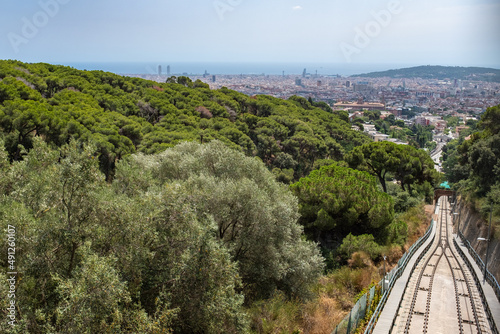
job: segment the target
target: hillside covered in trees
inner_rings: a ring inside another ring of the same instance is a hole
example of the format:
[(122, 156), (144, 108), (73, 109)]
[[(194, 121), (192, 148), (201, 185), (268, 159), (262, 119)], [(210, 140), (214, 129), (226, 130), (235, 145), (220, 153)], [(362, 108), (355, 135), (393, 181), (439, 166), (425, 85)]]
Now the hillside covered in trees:
[(44, 64), (28, 64), (12, 61), (0, 61), (0, 127), (5, 134), (5, 145), (10, 157), (15, 160), (21, 159), (20, 145), (28, 149), (32, 147), (32, 137), (40, 136), (49, 143), (59, 146), (67, 142), (71, 137), (94, 143), (98, 149), (101, 169), (109, 176), (113, 173), (116, 160), (135, 152), (158, 153), (183, 141), (196, 141), (203, 143), (216, 139), (251, 156), (258, 156), (282, 181), (289, 182), (309, 174), (317, 160), (326, 159), (341, 160), (347, 151), (369, 141), (364, 134), (351, 130), (346, 113), (333, 113), (326, 104), (311, 105), (306, 99), (295, 96), (285, 100), (264, 96), (250, 97), (228, 89), (210, 90), (206, 84), (199, 81), (193, 82), (187, 77), (171, 78), (164, 84), (136, 78), (130, 78), (100, 71), (80, 71), (67, 67)]
[(500, 215), (500, 172), (500, 105), (489, 108), (483, 114), (480, 121), (477, 125), (477, 129), (469, 137), (467, 132), (460, 136), (460, 138), (453, 141), (443, 148), (444, 156), (443, 168), (448, 181), (453, 184), (455, 188), (464, 194), (468, 194), (470, 202), (478, 201), (475, 205), (478, 211), (489, 212), (492, 204), (496, 211), (496, 215)]
[(477, 67), (442, 66), (434, 66), (428, 65), (426, 66), (421, 66), (399, 69), (393, 69), (385, 71), (367, 73), (353, 76), (354, 77), (369, 77), (376, 78), (380, 77), (403, 78), (411, 78), (436, 79), (443, 80), (448, 79), (474, 80), (492, 82), (500, 82), (500, 69)]
[[(163, 333), (172, 330), (181, 333), (239, 333), (247, 331), (248, 323), (242, 304), (269, 297), (277, 289), (294, 298), (306, 298), (308, 285), (322, 274), (323, 261), (315, 245), (300, 238), (303, 230), (298, 223), (297, 201), (284, 185), (277, 182), (263, 164), (216, 141), (207, 144), (185, 143), (154, 156), (135, 155), (118, 162), (114, 180), (110, 185), (99, 170), (94, 146), (82, 147), (74, 140), (60, 150), (53, 150), (37, 138), (22, 162), (9, 165), (5, 151), (1, 150), (0, 208), (2, 227), (15, 226), (17, 247), (15, 265), (20, 274), (16, 295), (19, 311), (17, 328), (23, 333), (71, 332), (76, 333)], [(0, 302), (5, 311), (9, 303), (7, 286), (2, 284)], [(0, 327), (5, 334), (10, 326), (3, 320)], [(1, 270), (0, 278), (7, 283), (6, 271)], [(7, 254), (7, 244), (2, 243), (1, 248)]]
[[(351, 130), (346, 114), (332, 112), (328, 105), (296, 97), (285, 100), (264, 96), (251, 97), (226, 89), (210, 90), (206, 84), (184, 77), (170, 78), (164, 84), (97, 71), (78, 71), (67, 67), (0, 60), (0, 230), (15, 231), (15, 258), (0, 257), (0, 303), (3, 317), (10, 303), (7, 267), (15, 266), (16, 327), (0, 322), (1, 333), (266, 333), (302, 331), (314, 334), (331, 330), (337, 316), (347, 311), (358, 294), (381, 275), (377, 267), (384, 255), (395, 264), (406, 243), (416, 237), (423, 219), (421, 202), (430, 195), (439, 178), (427, 153), (416, 148), (386, 142), (376, 143), (360, 132)], [(9, 243), (1, 243), (0, 248), (7, 255)]]
[[(467, 237), (478, 254), (485, 260), (486, 248), (490, 248), (488, 270), (500, 281), (500, 270), (497, 264), (498, 255), (497, 254), (500, 237), (500, 104), (487, 109), (477, 124), (470, 124), (470, 129), (461, 133), (459, 138), (448, 143), (443, 149), (443, 168), (446, 178), (457, 193), (460, 199), (458, 209), (470, 211), (477, 218), (474, 224), (466, 223), (461, 225), (461, 232)], [(481, 242), (479, 238), (489, 239), (488, 243)], [(468, 229), (472, 226), (478, 230)]]

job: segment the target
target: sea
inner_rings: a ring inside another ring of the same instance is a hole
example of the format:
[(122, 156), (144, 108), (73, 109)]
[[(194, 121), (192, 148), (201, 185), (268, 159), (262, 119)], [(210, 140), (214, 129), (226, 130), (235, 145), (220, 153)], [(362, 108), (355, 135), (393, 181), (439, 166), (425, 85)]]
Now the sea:
[(60, 65), (70, 66), (80, 70), (100, 70), (117, 74), (124, 75), (130, 74), (132, 75), (145, 74), (154, 75), (159, 73), (159, 66), (161, 66), (161, 75), (167, 75), (167, 68), (170, 67), (170, 75), (184, 75), (193, 76), (206, 74), (217, 75), (300, 75), (305, 71), (309, 74), (317, 74), (323, 76), (346, 76), (407, 67), (414, 66), (413, 64), (362, 64), (340, 63), (255, 63), (219, 62), (177, 62), (159, 61), (157, 62), (74, 62), (60, 63)]

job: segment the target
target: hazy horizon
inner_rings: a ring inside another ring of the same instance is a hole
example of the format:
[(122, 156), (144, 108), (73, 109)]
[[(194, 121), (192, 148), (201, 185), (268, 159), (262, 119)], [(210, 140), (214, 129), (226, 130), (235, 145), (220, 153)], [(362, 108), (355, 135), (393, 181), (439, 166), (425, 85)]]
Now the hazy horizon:
[(127, 0), (120, 1), (38, 0), (4, 3), (4, 12), (8, 14), (0, 23), (3, 32), (0, 42), (0, 59), (14, 59), (27, 62), (67, 63), (129, 63), (134, 62), (163, 64), (184, 62), (201, 63), (221, 62), (232, 63), (296, 63), (343, 64), (347, 66), (387, 65), (390, 70), (394, 64), (491, 67), (500, 69), (500, 37), (500, 0), (453, 0), (425, 1), (401, 0), (360, 0), (347, 3), (336, 3), (324, 0), (281, 0), (269, 1), (221, 0), (178, 2), (163, 0), (150, 0), (146, 3)]
[(205, 73), (216, 75), (283, 75), (301, 75), (305, 68), (310, 75), (317, 74), (321, 76), (333, 76), (338, 75), (345, 76), (349, 76), (382, 71), (430, 65), (447, 66), (436, 64), (367, 64), (299, 63), (235, 62), (231, 63), (225, 62), (157, 62), (63, 62), (57, 64), (72, 67), (81, 70), (100, 70), (107, 71), (122, 75), (133, 74), (131, 75), (147, 74), (154, 75), (158, 74), (158, 66), (162, 65), (162, 74), (167, 76), (167, 66), (170, 66), (170, 75), (201, 75)]

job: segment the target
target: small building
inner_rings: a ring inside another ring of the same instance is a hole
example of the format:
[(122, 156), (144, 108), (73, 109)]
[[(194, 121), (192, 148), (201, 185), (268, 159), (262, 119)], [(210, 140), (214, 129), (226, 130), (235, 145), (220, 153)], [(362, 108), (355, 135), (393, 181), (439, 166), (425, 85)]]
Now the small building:
[(384, 134), (377, 132), (375, 133), (371, 132), (369, 133), (372, 138), (375, 142), (386, 141), (389, 137), (389, 135)]
[(447, 125), (447, 122), (443, 120), (438, 120), (440, 121), (437, 121), (432, 124), (438, 132), (443, 132), (445, 129)]
[(443, 135), (435, 135), (433, 136), (433, 140), (437, 142), (448, 142), (452, 140), (452, 137), (451, 137), (447, 135), (441, 134)]
[(375, 125), (371, 124), (363, 124), (364, 130), (364, 132), (375, 132), (376, 130)]
[(356, 111), (352, 113), (349, 113), (349, 120), (352, 122), (354, 119), (359, 118), (364, 116), (364, 112), (360, 111)]
[(380, 117), (380, 119), (384, 120), (386, 118), (390, 115), (394, 115), (390, 112), (386, 111), (382, 111)]
[(421, 125), (422, 126), (426, 126), (430, 125), (430, 120), (425, 117), (421, 116), (417, 116), (415, 119), (415, 124)]

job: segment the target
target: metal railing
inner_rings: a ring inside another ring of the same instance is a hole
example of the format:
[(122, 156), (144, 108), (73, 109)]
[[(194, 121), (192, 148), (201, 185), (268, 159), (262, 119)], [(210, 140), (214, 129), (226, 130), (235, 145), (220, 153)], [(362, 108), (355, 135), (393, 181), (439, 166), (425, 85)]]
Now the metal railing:
[[(470, 254), (480, 269), (483, 274), (484, 272), (485, 264), (478, 254), (477, 254), (473, 248), (470, 243), (462, 233), (463, 232), (459, 232), (459, 235), (462, 241), (468, 250)], [(494, 291), (496, 296), (500, 303), (500, 286), (498, 282), (492, 273), (488, 270), (486, 270), (486, 281), (490, 284)]]
[[(494, 321), (483, 290), (481, 287), (480, 279), (478, 277), (470, 262), (457, 243), (456, 239), (453, 239), (454, 244), (460, 255), (466, 264), (469, 269), (474, 280), (476, 285), (477, 285), (481, 300), (484, 306), (485, 311), (489, 322), (494, 334), (498, 334), (499, 333)], [(487, 272), (488, 282), (493, 288), (497, 297), (500, 301), (499, 292), (499, 287), (498, 283), (493, 275), (488, 271)], [(470, 245), (469, 241), (465, 238), (460, 231), (460, 236), (462, 240), (468, 249), (471, 255), (477, 263), (478, 260), (482, 262), (480, 258)], [(493, 280), (496, 284), (496, 287), (492, 284)], [(490, 275), (492, 280), (490, 282)], [(478, 262), (478, 266), (481, 267)], [(484, 263), (483, 266), (484, 269)]]
[[(422, 237), (417, 240), (403, 256), (398, 262), (398, 265), (389, 273), (385, 276), (383, 281), (386, 282), (389, 278), (389, 283), (387, 288), (384, 292), (382, 297), (370, 320), (364, 333), (368, 334), (372, 333), (379, 316), (384, 307), (390, 293), (396, 281), (403, 273), (409, 261), (414, 254), (422, 245), (429, 237), (432, 232), (435, 222), (431, 219), (431, 223), (426, 232)], [(420, 255), (411, 270), (413, 272), (416, 266), (420, 260), (426, 252), (430, 247), (432, 243), (432, 241)]]
[[(368, 324), (364, 334), (371, 334), (375, 327), (377, 321), (387, 301), (389, 295), (396, 281), (403, 273), (409, 261), (414, 254), (429, 237), (435, 224), (433, 219), (425, 234), (415, 243), (409, 249), (398, 262), (397, 266), (390, 272), (385, 275), (383, 280), (378, 285), (382, 287), (382, 296)], [(353, 313), (358, 314), (359, 307), (358, 302), (353, 309), (331, 334), (350, 334), (355, 331), (360, 321), (360, 316), (353, 317)], [(459, 235), (470, 254), (483, 273), (485, 264), (472, 247), (469, 242), (460, 231)], [(492, 275), (490, 271), (486, 270), (486, 279), (493, 289), (498, 300), (500, 301), (500, 286), (496, 278)], [(465, 255), (458, 245), (455, 239), (454, 242), (461, 256), (465, 261), (471, 272), (478, 286), (481, 286), (479, 279)], [(431, 241), (420, 254), (412, 267), (411, 274), (431, 246)], [(366, 296), (372, 300), (371, 290), (375, 288), (374, 286), (367, 294), (362, 297), (364, 303), (366, 303)], [(485, 296), (483, 290), (479, 289), (483, 303), (487, 305)], [(488, 319), (492, 319), (491, 311), (486, 307)], [(498, 330), (493, 322), (492, 326), (494, 333), (499, 334)], [(369, 311), (369, 304), (364, 313)], [(387, 287), (383, 284), (389, 280)], [(400, 300), (398, 308), (401, 306), (402, 300)], [(432, 239), (436, 238), (434, 233)]]
[(368, 311), (369, 312), (372, 301), (375, 296), (375, 292), (376, 286), (373, 286), (370, 290), (359, 299), (349, 313), (336, 327), (332, 334), (349, 334), (355, 331), (361, 322), (365, 317)]

